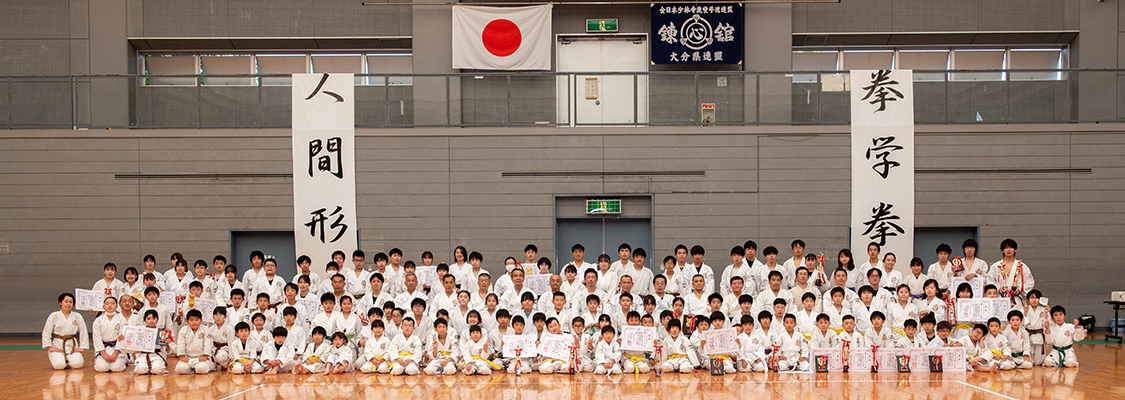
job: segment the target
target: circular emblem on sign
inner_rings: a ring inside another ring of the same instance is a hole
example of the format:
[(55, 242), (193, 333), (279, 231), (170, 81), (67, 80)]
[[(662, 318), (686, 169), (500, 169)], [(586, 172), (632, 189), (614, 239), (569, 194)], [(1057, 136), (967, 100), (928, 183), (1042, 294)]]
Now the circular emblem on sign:
[(505, 57), (511, 55), (520, 47), (522, 40), (522, 36), (519, 27), (512, 21), (505, 19), (496, 19), (487, 24), (482, 33), (482, 42), (487, 51), (493, 55), (499, 57)]
[(708, 21), (702, 18), (699, 14), (695, 14), (684, 22), (681, 28), (681, 34), (680, 43), (689, 48), (695, 50), (699, 50), (709, 45), (713, 42), (713, 31), (711, 26)]

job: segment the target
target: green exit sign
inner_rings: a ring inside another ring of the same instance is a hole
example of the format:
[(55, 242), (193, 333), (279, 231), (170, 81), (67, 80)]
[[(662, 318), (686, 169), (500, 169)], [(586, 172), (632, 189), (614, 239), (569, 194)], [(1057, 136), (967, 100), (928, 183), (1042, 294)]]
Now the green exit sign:
[(618, 32), (618, 19), (586, 19), (586, 32)]
[(586, 200), (586, 213), (589, 215), (621, 214), (621, 199), (598, 199), (596, 200)]

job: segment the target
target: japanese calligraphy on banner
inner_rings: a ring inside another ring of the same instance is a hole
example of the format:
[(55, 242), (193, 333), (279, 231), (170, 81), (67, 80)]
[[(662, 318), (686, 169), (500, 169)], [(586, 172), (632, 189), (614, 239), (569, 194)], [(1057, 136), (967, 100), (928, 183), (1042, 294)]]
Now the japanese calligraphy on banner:
[(358, 246), (356, 214), (354, 119), (354, 78), (352, 74), (294, 74), (292, 78), (293, 176), (295, 254), (311, 256), (313, 270), (323, 275), (325, 266), (331, 259), (331, 253), (339, 249), (350, 255)]
[(651, 8), (652, 38), (652, 62), (656, 64), (736, 64), (742, 61), (743, 33), (744, 12), (741, 5), (736, 3), (726, 4), (653, 4)]
[[(854, 254), (864, 254), (870, 242), (881, 244), (881, 253), (894, 252), (900, 261), (913, 258), (915, 192), (914, 185), (914, 104), (912, 70), (851, 70), (850, 74), (851, 84), (851, 164), (852, 170), (851, 203), (851, 248)], [(898, 263), (905, 269), (909, 263)]]

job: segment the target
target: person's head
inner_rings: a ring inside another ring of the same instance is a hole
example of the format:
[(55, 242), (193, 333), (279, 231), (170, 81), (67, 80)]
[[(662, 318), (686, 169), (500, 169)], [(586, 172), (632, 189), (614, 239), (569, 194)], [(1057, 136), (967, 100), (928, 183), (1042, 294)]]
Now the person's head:
[(842, 327), (845, 331), (850, 333), (854, 331), (856, 324), (855, 317), (849, 314), (842, 317)]
[(944, 340), (948, 338), (948, 337), (952, 331), (952, 324), (947, 321), (941, 321), (936, 324), (936, 331), (939, 337)]
[[(406, 272), (404, 276), (404, 284), (408, 291), (413, 293), (417, 289), (418, 283), (418, 279), (416, 274), (412, 272)], [(404, 270), (406, 269), (404, 265)]]
[(525, 281), (525, 271), (521, 268), (516, 268), (511, 271), (510, 278), (513, 284), (518, 288), (522, 288)]
[(524, 331), (525, 325), (525, 320), (523, 316), (519, 315), (514, 315), (516, 316), (511, 317), (510, 322), (511, 320), (511, 326), (517, 334)]
[(924, 266), (922, 261), (919, 257), (915, 257), (910, 260), (910, 265), (911, 273), (915, 276), (920, 276), (922, 272)]
[(501, 309), (496, 312), (495, 318), (499, 326), (503, 327), (507, 327), (511, 320), (511, 316), (509, 312), (505, 309)]
[(947, 243), (942, 243), (937, 246), (936, 251), (939, 261), (943, 263), (947, 262), (949, 257), (952, 252), (951, 248)]
[(201, 280), (205, 277), (207, 270), (208, 265), (204, 260), (200, 259), (195, 262), (193, 266), (193, 270), (195, 275), (197, 279)]
[(787, 309), (788, 305), (788, 301), (782, 298), (777, 298), (773, 300), (772, 309), (775, 315), (779, 317), (784, 315)]
[(692, 284), (693, 290), (698, 292), (703, 290), (705, 284), (705, 280), (704, 276), (700, 274), (697, 274), (692, 277)]
[(374, 337), (378, 338), (382, 336), (385, 330), (385, 325), (383, 321), (378, 319), (370, 321), (370, 328)]
[(783, 274), (779, 271), (775, 270), (769, 272), (768, 277), (769, 286), (772, 291), (776, 292), (780, 290), (783, 278)]
[(420, 298), (416, 298), (411, 301), (410, 305), (412, 313), (417, 316), (421, 316), (425, 313), (427, 305), (426, 301)]
[(869, 305), (874, 297), (875, 293), (875, 289), (871, 286), (867, 285), (861, 286), (858, 292), (860, 300), (866, 305)]
[(607, 270), (613, 264), (608, 254), (602, 254), (598, 256), (597, 265), (598, 269), (603, 271)]
[(691, 248), (690, 252), (693, 262), (697, 269), (702, 267), (703, 263), (702, 261), (705, 254), (705, 249), (700, 245), (695, 245)]
[(526, 312), (530, 312), (534, 307), (536, 299), (533, 293), (529, 292), (524, 292), (520, 297), (521, 301), (521, 305), (525, 313)]
[(967, 283), (962, 283), (958, 286), (956, 294), (957, 298), (972, 298), (973, 296), (971, 285)]
[(347, 337), (343, 332), (336, 332), (332, 334), (332, 346), (336, 348), (341, 348), (348, 342)]
[(705, 331), (710, 329), (711, 325), (709, 317), (705, 316), (696, 321), (696, 331)]
[(803, 256), (803, 252), (806, 246), (804, 241), (800, 239), (795, 239), (797, 240), (792, 241), (791, 246), (794, 256), (799, 261)]
[(480, 324), (482, 319), (480, 313), (476, 310), (470, 310), (466, 315), (466, 323), (471, 326)]
[(795, 315), (791, 314), (785, 314), (782, 321), (786, 331), (792, 333), (797, 323)]
[(331, 255), (331, 260), (335, 262), (342, 268), (344, 264), (346, 255), (342, 250), (335, 250)]
[(834, 305), (841, 305), (845, 298), (845, 292), (843, 287), (835, 287), (829, 291), (830, 297)]
[(538, 252), (538, 247), (533, 244), (529, 244), (525, 246), (524, 251), (528, 261), (530, 261), (534, 259)]
[(189, 293), (192, 298), (197, 298), (201, 296), (203, 292), (203, 287), (202, 283), (198, 281), (192, 281), (189, 285)]
[(427, 265), (428, 266), (433, 264), (434, 258), (432, 252), (428, 251), (424, 251), (421, 256), (421, 259), (423, 263), (423, 265)]
[(230, 296), (232, 305), (236, 307), (236, 309), (241, 306), (245, 299), (245, 292), (241, 289), (232, 289)]
[(731, 250), (730, 255), (732, 262), (732, 268), (740, 268), (745, 256), (745, 251), (743, 247), (739, 246), (734, 246)]
[(1018, 310), (1011, 310), (1007, 315), (1007, 320), (1009, 324), (1013, 330), (1018, 331), (1023, 321), (1023, 313)]
[(388, 253), (388, 258), (391, 265), (398, 266), (401, 262), (403, 256), (403, 252), (398, 248), (392, 248)]
[(618, 254), (621, 260), (629, 260), (631, 255), (632, 250), (631, 246), (627, 243), (622, 243), (618, 249)]
[(1063, 306), (1057, 305), (1050, 308), (1050, 314), (1053, 320), (1056, 324), (1061, 325), (1065, 322), (1066, 314), (1066, 310)]
[(999, 293), (997, 287), (992, 284), (987, 284), (983, 289), (985, 298), (995, 298), (999, 297)]
[(572, 332), (577, 334), (582, 332), (585, 325), (585, 320), (581, 317), (574, 317), (571, 321)]
[(212, 312), (212, 316), (213, 320), (216, 325), (220, 325), (224, 324), (227, 316), (226, 308), (223, 306), (216, 306)]
[[(311, 333), (311, 337), (315, 343), (319, 344), (323, 342), (327, 335), (326, 328), (319, 326), (313, 328)], [(245, 325), (245, 323), (240, 323), (236, 327), (237, 330), (239, 326)], [(247, 325), (245, 328), (246, 333), (248, 334), (249, 328)]]
[(482, 270), (480, 274), (477, 277), (478, 291), (487, 292), (491, 286), (491, 281), (490, 276), (487, 272)]
[(1002, 329), (1002, 323), (1000, 319), (996, 317), (991, 317), (993, 318), (988, 319), (987, 323), (988, 333), (994, 336), (999, 334)]
[(743, 245), (744, 251), (745, 251), (744, 255), (744, 259), (750, 262), (753, 262), (756, 255), (757, 249), (757, 243), (752, 240), (747, 240)]
[(845, 248), (839, 251), (837, 258), (838, 264), (838, 268), (843, 268), (848, 271), (854, 270), (855, 266), (853, 258), (852, 253), (849, 249)]
[(744, 294), (738, 297), (738, 304), (741, 311), (743, 315), (749, 315), (750, 312), (753, 306), (753, 297), (747, 294)]
[(655, 292), (662, 295), (666, 291), (667, 287), (667, 278), (662, 274), (657, 274), (653, 279), (653, 287)]
[(468, 261), (468, 253), (467, 249), (463, 246), (456, 246), (453, 253), (454, 261), (459, 264), (462, 264)]
[(884, 254), (883, 259), (884, 266), (887, 271), (892, 271), (897, 261), (897, 258), (895, 254), (890, 252)]
[(268, 258), (263, 261), (263, 265), (265, 269), (265, 273), (267, 277), (271, 277), (275, 275), (277, 270), (277, 264), (275, 259), (271, 258)]
[(491, 293), (486, 296), (485, 301), (486, 308), (489, 310), (494, 310), (498, 305), (499, 301), (499, 297), (495, 293)]
[(544, 323), (547, 331), (553, 334), (561, 334), (561, 325), (556, 317), (552, 317), (546, 319)]
[(415, 328), (416, 321), (411, 317), (402, 317), (401, 322), (401, 326), (400, 328), (404, 336), (409, 337), (414, 332)]
[(778, 254), (778, 249), (773, 246), (768, 246), (763, 250), (763, 254), (768, 264), (772, 265), (776, 263), (776, 261)]
[[(156, 328), (157, 324), (159, 321), (159, 313), (154, 309), (149, 309), (144, 313), (143, 318), (144, 322), (148, 328)], [(73, 301), (73, 298), (70, 300)]]
[(670, 336), (674, 337), (678, 337), (681, 332), (681, 324), (679, 320), (673, 319), (669, 319), (665, 325), (667, 331)]
[(156, 262), (155, 255), (149, 254), (143, 257), (143, 264), (146, 272), (153, 271)]
[(831, 321), (829, 315), (825, 313), (821, 313), (817, 315), (815, 322), (816, 327), (822, 332), (826, 332), (826, 330), (831, 326)]
[[(160, 291), (157, 287), (149, 286), (144, 291), (144, 296), (147, 301), (151, 305), (155, 307), (158, 303), (160, 295)], [(71, 299), (73, 304), (73, 296)], [(62, 300), (60, 297), (60, 301)]]
[(539, 272), (543, 274), (550, 273), (552, 265), (552, 263), (548, 257), (542, 257), (537, 260), (536, 264)]
[(116, 265), (113, 263), (106, 263), (103, 268), (103, 272), (107, 280), (113, 279), (116, 273)]
[(913, 319), (906, 319), (903, 323), (903, 330), (906, 334), (906, 337), (912, 338), (916, 335), (918, 327), (917, 321)]
[(735, 275), (730, 278), (730, 286), (732, 293), (740, 295), (744, 294), (743, 293), (743, 289), (745, 288), (744, 283), (744, 278), (740, 276)]
[(974, 324), (972, 329), (970, 333), (970, 338), (974, 343), (980, 341), (988, 332), (988, 327), (983, 324)]
[(557, 311), (562, 311), (566, 304), (566, 295), (561, 291), (555, 291), (552, 296), (552, 303)]
[(329, 314), (334, 311), (336, 303), (336, 297), (331, 293), (325, 293), (321, 295), (321, 303), (323, 311), (327, 314)]
[(596, 315), (596, 310), (600, 309), (600, 300), (598, 296), (594, 294), (591, 294), (586, 296), (586, 305), (593, 315)]
[(739, 320), (739, 324), (741, 327), (743, 332), (745, 332), (748, 334), (753, 331), (755, 320), (754, 316), (748, 315), (742, 315)]
[(725, 314), (720, 311), (712, 312), (708, 320), (709, 320), (711, 327), (715, 329), (723, 329), (725, 324), (726, 318)]
[(622, 275), (619, 279), (619, 286), (622, 292), (629, 293), (634, 286), (633, 278), (629, 275)]
[(675, 247), (674, 255), (677, 261), (677, 265), (685, 263), (688, 255), (688, 249), (685, 244), (680, 244)]
[(480, 341), (483, 335), (481, 327), (478, 325), (473, 325), (469, 327), (469, 335), (471, 339), (475, 342)]
[(611, 326), (602, 326), (601, 331), (602, 339), (608, 343), (612, 341), (616, 334), (615, 329)]
[(173, 260), (175, 272), (178, 276), (185, 274), (187, 270), (187, 265), (186, 261), (181, 259)]
[(877, 260), (881, 249), (881, 245), (876, 242), (870, 242), (867, 247), (867, 253), (870, 260)]
[(139, 276), (139, 273), (136, 268), (132, 267), (127, 267), (124, 273), (124, 278), (126, 283), (130, 285), (134, 284), (137, 280)]
[(883, 325), (886, 320), (885, 314), (880, 311), (875, 311), (871, 313), (870, 320), (872, 324), (875, 328), (877, 330), (881, 329)]
[(1016, 253), (1018, 246), (1016, 241), (1010, 238), (1001, 241), (1000, 248), (1005, 257), (1005, 258), (1014, 257)]
[(447, 335), (448, 329), (448, 323), (445, 318), (437, 317), (434, 322), (434, 332), (437, 333), (439, 338)]
[[(135, 298), (131, 295), (125, 294), (122, 295), (117, 303), (120, 307), (123, 312), (130, 312), (134, 310), (135, 304)], [(222, 307), (218, 307), (215, 309), (224, 308)], [(225, 308), (224, 313), (225, 315)]]
[(563, 282), (561, 275), (553, 274), (548, 277), (549, 286), (551, 289), (551, 293), (558, 292), (561, 288)]
[(770, 311), (763, 310), (757, 315), (757, 320), (763, 331), (768, 331), (773, 318), (773, 316)]
[(622, 310), (628, 310), (632, 308), (633, 302), (633, 296), (629, 293), (621, 293), (619, 300), (619, 304)]
[(279, 346), (284, 344), (287, 338), (288, 332), (286, 328), (278, 326), (274, 328), (271, 333), (275, 344)]
[(582, 262), (584, 256), (585, 250), (583, 245), (579, 244), (574, 244), (572, 247), (572, 255), (577, 264), (578, 262)]
[(804, 310), (811, 312), (814, 308), (816, 304), (816, 297), (813, 293), (807, 292), (801, 296), (801, 304)]
[(411, 260), (409, 260), (402, 264), (403, 271), (407, 274), (411, 274), (416, 272), (416, 264)]
[(267, 309), (271, 303), (270, 302), (270, 298), (269, 294), (265, 293), (258, 293), (256, 297), (256, 305), (261, 309)]
[(710, 307), (712, 312), (722, 310), (722, 306), (723, 300), (722, 295), (717, 293), (713, 293), (708, 296), (708, 304)]
[[(118, 303), (117, 299), (111, 296), (106, 296), (103, 301), (103, 310), (106, 314), (111, 315), (116, 313)], [(60, 306), (61, 309), (61, 303)]]
[[(577, 268), (573, 265), (568, 264), (563, 270), (563, 275), (567, 282), (575, 282), (577, 275)], [(548, 266), (549, 269), (549, 263)]]
[(1028, 301), (1030, 307), (1035, 308), (1040, 305), (1040, 300), (1042, 297), (1042, 293), (1037, 289), (1033, 289), (1027, 292), (1029, 293), (1027, 295)]
[(673, 310), (672, 311), (678, 315), (678, 314), (682, 313), (683, 309), (685, 305), (685, 300), (681, 297), (676, 296), (673, 300), (672, 305)]
[(900, 284), (896, 289), (896, 295), (900, 303), (909, 301), (911, 295), (909, 286), (905, 284)]
[(632, 259), (635, 267), (639, 268), (643, 267), (645, 259), (647, 258), (647, 254), (643, 248), (637, 247), (632, 253)]
[(867, 278), (870, 285), (874, 288), (878, 288), (882, 287), (881, 282), (882, 274), (882, 270), (875, 268), (873, 268), (867, 272)]
[(929, 313), (921, 318), (919, 322), (922, 328), (926, 333), (931, 335), (934, 333), (937, 322), (935, 317), (933, 313)]
[(979, 246), (976, 240), (971, 238), (963, 241), (962, 247), (964, 254), (966, 258), (975, 258), (977, 250)]

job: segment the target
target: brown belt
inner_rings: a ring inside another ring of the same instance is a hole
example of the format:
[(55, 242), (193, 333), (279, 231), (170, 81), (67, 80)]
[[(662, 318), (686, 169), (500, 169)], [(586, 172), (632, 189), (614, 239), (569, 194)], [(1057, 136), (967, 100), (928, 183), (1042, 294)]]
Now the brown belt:
[[(62, 348), (63, 352), (68, 355), (72, 353), (79, 346), (79, 342), (76, 335), (64, 335), (52, 334), (53, 339), (59, 339), (63, 341)], [(73, 340), (74, 344), (70, 351), (66, 351), (66, 343)]]

